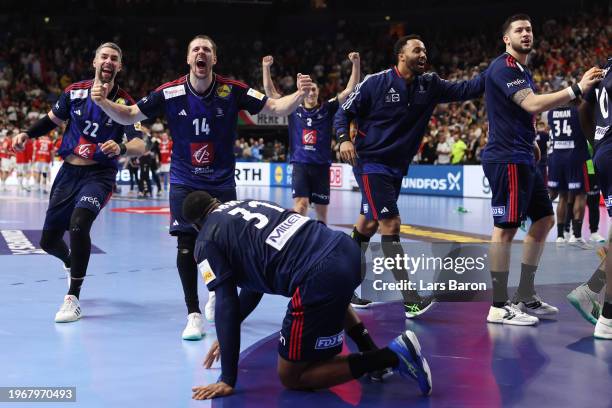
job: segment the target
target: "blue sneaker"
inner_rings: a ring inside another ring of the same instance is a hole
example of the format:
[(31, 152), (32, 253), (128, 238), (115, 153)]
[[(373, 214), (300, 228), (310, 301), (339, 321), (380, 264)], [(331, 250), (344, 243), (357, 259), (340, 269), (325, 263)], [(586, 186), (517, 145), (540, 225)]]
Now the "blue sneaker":
[(421, 348), (418, 340), (415, 334), (411, 331), (407, 330), (401, 335), (396, 338), (387, 346), (398, 356), (399, 364), (396, 369), (402, 377), (415, 379), (418, 383), (423, 395), (430, 395), (432, 391), (432, 382), (430, 369), (426, 360), (421, 354)]

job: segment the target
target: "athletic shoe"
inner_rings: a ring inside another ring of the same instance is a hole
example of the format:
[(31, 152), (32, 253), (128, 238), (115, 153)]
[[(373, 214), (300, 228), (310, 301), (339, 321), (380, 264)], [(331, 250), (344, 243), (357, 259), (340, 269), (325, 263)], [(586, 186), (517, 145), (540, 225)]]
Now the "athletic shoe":
[(204, 331), (202, 317), (200, 313), (192, 313), (188, 315), (188, 321), (186, 326), (182, 334), (182, 340), (201, 340), (204, 335)]
[(356, 309), (360, 309), (367, 308), (373, 303), (369, 300), (368, 300), (361, 298), (355, 293), (354, 293), (351, 300), (351, 306)]
[(589, 240), (590, 242), (601, 243), (605, 243), (607, 239), (597, 232), (595, 232), (590, 235)]
[(564, 232), (564, 237), (566, 241), (569, 240), (569, 239), (571, 236), (569, 229), (565, 229)]
[(215, 293), (214, 291), (210, 291), (208, 300), (205, 306), (205, 316), (208, 321), (212, 323), (215, 319), (215, 306), (216, 302)]
[(594, 325), (596, 324), (601, 312), (601, 305), (597, 299), (597, 293), (590, 290), (586, 284), (582, 284), (570, 292), (566, 297), (569, 301), (581, 315), (581, 316)]
[(514, 305), (519, 309), (524, 312), (536, 317), (544, 319), (556, 319), (559, 312), (558, 308), (544, 302), (542, 300), (539, 296), (535, 295), (529, 301), (525, 301), (513, 300)]
[(564, 246), (566, 243), (566, 239), (562, 237), (557, 237), (556, 241), (555, 242), (557, 246)]
[(594, 337), (599, 339), (603, 339), (612, 340), (612, 319), (603, 317), (604, 316), (599, 316), (594, 332)]
[(434, 305), (435, 301), (433, 296), (423, 297), (419, 302), (405, 302), (404, 305), (405, 317), (410, 319), (418, 316), (424, 313)]
[(540, 321), (537, 317), (529, 315), (523, 312), (517, 307), (509, 302), (501, 308), (491, 305), (487, 318), (487, 322), (492, 323), (515, 325), (522, 326), (535, 325)]
[(393, 369), (391, 368), (385, 368), (387, 369), (377, 370), (372, 372), (368, 374), (372, 382), (381, 382), (393, 375)]
[(569, 244), (586, 250), (591, 249), (593, 249), (593, 246), (586, 242), (583, 237), (576, 238), (573, 234), (568, 241)]
[(416, 380), (423, 395), (430, 395), (432, 391), (432, 382), (430, 369), (426, 360), (421, 354), (421, 348), (418, 340), (416, 336), (412, 331), (406, 330), (403, 334), (395, 338), (388, 346), (398, 357), (399, 363), (396, 369), (402, 377)]
[(72, 322), (80, 319), (82, 315), (79, 301), (77, 297), (73, 295), (66, 295), (64, 298), (64, 302), (55, 316), (55, 323), (63, 323)]

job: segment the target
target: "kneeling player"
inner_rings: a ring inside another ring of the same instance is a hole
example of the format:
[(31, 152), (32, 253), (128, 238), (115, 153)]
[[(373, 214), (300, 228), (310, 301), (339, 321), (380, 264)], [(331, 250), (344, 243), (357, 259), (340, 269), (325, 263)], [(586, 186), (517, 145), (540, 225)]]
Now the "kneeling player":
[[(193, 399), (206, 399), (230, 395), (237, 379), (240, 344), (240, 324), (257, 305), (264, 293), (283, 295), (291, 298), (280, 332), (278, 370), (281, 381), (286, 388), (301, 390), (326, 388), (358, 378), (367, 373), (394, 368), (403, 376), (415, 379), (424, 395), (431, 393), (431, 377), (427, 361), (422, 357), (419, 343), (413, 331), (406, 331), (383, 349), (377, 348), (357, 316), (349, 305), (354, 290), (360, 283), (360, 250), (349, 237), (310, 219), (266, 201), (232, 201), (222, 204), (205, 192), (198, 191), (189, 194), (184, 200), (183, 214), (200, 232), (197, 238), (195, 252), (198, 268), (210, 290), (216, 293), (215, 317), (218, 339), (209, 352), (204, 364), (209, 368), (215, 358), (221, 357), (222, 373), (218, 383), (193, 388)], [(355, 342), (361, 352), (338, 357), (342, 347), (344, 330)]]
[[(612, 76), (609, 71), (612, 66), (612, 59), (608, 59), (608, 62), (603, 72), (603, 80), (585, 96), (585, 100), (580, 107), (580, 114), (581, 124), (587, 137), (594, 140), (594, 153), (593, 161), (600, 183), (609, 215), (612, 217), (612, 131), (611, 127), (612, 121), (608, 95), (612, 92)], [(586, 319), (595, 324), (594, 337), (612, 340), (612, 286), (604, 283), (612, 281), (612, 257), (607, 256), (605, 261), (595, 272), (588, 282), (573, 290), (567, 297), (570, 301)], [(596, 295), (606, 286), (603, 308), (599, 306)], [(608, 254), (612, 248), (611, 239), (608, 239)], [(612, 228), (610, 228), (608, 237), (612, 236)]]

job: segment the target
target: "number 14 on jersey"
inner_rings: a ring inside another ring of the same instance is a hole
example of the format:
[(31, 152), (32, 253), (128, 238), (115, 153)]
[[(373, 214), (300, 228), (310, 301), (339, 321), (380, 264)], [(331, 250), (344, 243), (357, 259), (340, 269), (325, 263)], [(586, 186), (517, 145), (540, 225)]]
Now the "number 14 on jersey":
[(198, 118), (194, 119), (193, 122), (194, 127), (195, 131), (195, 135), (198, 136), (201, 134), (206, 134), (207, 136), (210, 132), (210, 128), (205, 117), (200, 119)]

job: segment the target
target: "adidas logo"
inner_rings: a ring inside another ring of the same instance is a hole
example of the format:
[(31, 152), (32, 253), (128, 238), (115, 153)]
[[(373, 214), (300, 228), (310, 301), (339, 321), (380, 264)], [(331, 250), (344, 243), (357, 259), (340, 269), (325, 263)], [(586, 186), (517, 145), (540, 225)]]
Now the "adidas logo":
[(187, 116), (186, 112), (184, 109), (180, 111), (178, 115), (181, 116)]
[(79, 110), (75, 110), (75, 114), (79, 115), (80, 117), (81, 115), (81, 111)]
[(172, 225), (174, 226), (178, 226), (179, 224), (177, 220), (175, 220)]
[(386, 213), (390, 211), (386, 208), (388, 207), (383, 207), (382, 211), (381, 209), (381, 214), (384, 213)]
[(392, 86), (388, 92), (389, 93), (396, 93), (396, 91)]

